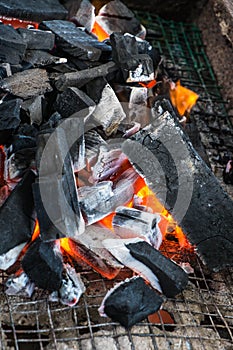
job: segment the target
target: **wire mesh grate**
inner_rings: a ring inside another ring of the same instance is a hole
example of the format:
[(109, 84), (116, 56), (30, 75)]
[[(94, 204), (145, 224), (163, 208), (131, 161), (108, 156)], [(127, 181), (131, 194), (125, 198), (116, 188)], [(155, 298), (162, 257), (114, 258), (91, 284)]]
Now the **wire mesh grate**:
[[(56, 303), (49, 302), (46, 294), (38, 289), (32, 299), (28, 299), (20, 297), (9, 297), (4, 294), (4, 285), (7, 275), (2, 272), (0, 278), (0, 345), (1, 349), (31, 350), (54, 349), (58, 350), (75, 349), (81, 350), (94, 349), (122, 350), (120, 349), (144, 350), (152, 349), (159, 350), (210, 350), (215, 349), (228, 350), (232, 349), (233, 337), (233, 269), (227, 269), (220, 273), (210, 273), (193, 253), (179, 249), (174, 242), (162, 245), (166, 255), (175, 260), (190, 263), (194, 270), (190, 277), (190, 281), (186, 290), (174, 299), (167, 299), (162, 309), (172, 317), (167, 320), (160, 314), (156, 321), (151, 322), (147, 320), (134, 326), (131, 330), (127, 330), (107, 318), (101, 318), (98, 313), (98, 308), (107, 291), (116, 283), (133, 274), (125, 268), (114, 281), (109, 281), (90, 270), (81, 273), (87, 289), (77, 306), (72, 308)], [(142, 14), (137, 14), (149, 30), (148, 38), (160, 51), (166, 58), (168, 67), (181, 77), (182, 83), (198, 92), (200, 96), (200, 100), (194, 112), (194, 116), (200, 128), (204, 119), (207, 126), (212, 117), (221, 119), (221, 128), (232, 129), (221, 94), (221, 90), (218, 86), (203, 47), (199, 30), (191, 24), (185, 24), (162, 20), (158, 17), (154, 17), (146, 13)]]

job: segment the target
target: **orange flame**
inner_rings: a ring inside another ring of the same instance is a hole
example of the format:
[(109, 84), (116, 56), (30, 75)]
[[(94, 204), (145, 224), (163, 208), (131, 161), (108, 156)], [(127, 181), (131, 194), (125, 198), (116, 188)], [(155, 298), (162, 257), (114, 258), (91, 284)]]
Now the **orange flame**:
[(189, 113), (194, 105), (195, 105), (199, 95), (194, 92), (191, 90), (184, 87), (180, 84), (180, 80), (179, 82), (178, 80), (174, 87), (174, 82), (172, 85), (171, 83), (170, 94), (170, 98), (173, 105), (178, 111), (181, 117), (182, 116), (186, 113)]
[(20, 28), (27, 28), (29, 24), (30, 25), (34, 26), (35, 29), (38, 29), (39, 24), (35, 22), (28, 20), (23, 20), (15, 18), (9, 18), (4, 16), (0, 16), (0, 21), (6, 25), (12, 25), (15, 29)]
[(104, 40), (109, 38), (109, 34), (95, 21), (92, 29), (92, 33), (96, 35), (96, 36), (100, 42), (104, 41)]

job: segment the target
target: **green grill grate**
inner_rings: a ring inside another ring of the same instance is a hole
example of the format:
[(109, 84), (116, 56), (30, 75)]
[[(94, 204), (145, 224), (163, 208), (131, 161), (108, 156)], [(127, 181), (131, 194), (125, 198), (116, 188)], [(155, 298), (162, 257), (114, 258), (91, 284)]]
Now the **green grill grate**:
[(149, 29), (147, 39), (154, 47), (158, 49), (161, 55), (165, 57), (167, 66), (174, 70), (177, 76), (181, 79), (181, 83), (185, 86), (197, 92), (200, 96), (199, 101), (200, 112), (203, 116), (203, 110), (206, 115), (214, 115), (221, 118), (224, 118), (229, 127), (232, 128), (232, 125), (226, 110), (226, 104), (221, 95), (221, 88), (217, 82), (212, 68), (208, 58), (205, 52), (205, 48), (202, 41), (201, 33), (197, 26), (193, 24), (171, 21), (164, 20), (157, 16), (154, 16), (147, 13), (136, 12), (137, 15), (144, 26)]

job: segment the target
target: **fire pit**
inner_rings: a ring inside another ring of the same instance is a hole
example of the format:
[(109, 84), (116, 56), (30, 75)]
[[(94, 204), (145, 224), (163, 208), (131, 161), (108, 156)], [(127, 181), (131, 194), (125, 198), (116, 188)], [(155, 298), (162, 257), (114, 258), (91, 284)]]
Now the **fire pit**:
[[(49, 301), (48, 292), (37, 288), (31, 299), (20, 296), (10, 296), (5, 293), (5, 283), (9, 275), (2, 271), (1, 276), (0, 315), (1, 325), (0, 345), (3, 350), (13, 348), (19, 349), (99, 349), (105, 346), (109, 349), (185, 349), (231, 349), (233, 338), (232, 288), (233, 268), (227, 267), (221, 272), (210, 271), (195, 253), (192, 246), (188, 244), (182, 232), (179, 238), (177, 229), (175, 236), (171, 226), (163, 240), (160, 250), (163, 254), (189, 270), (189, 284), (177, 297), (166, 297), (162, 310), (127, 330), (109, 318), (100, 317), (98, 311), (101, 303), (108, 290), (118, 283), (133, 276), (133, 272), (126, 268), (122, 269), (113, 280), (106, 279), (85, 264), (74, 265), (87, 289), (77, 304), (72, 307)], [(212, 165), (215, 169), (215, 151), (224, 152), (224, 147), (219, 141), (227, 132), (232, 135), (232, 126), (225, 109), (225, 103), (221, 96), (219, 88), (207, 57), (204, 52), (200, 33), (197, 27), (191, 24), (186, 24), (163, 20), (145, 13), (138, 13), (141, 23), (149, 29), (147, 39), (166, 58), (166, 65), (172, 76), (180, 77), (183, 85), (193, 90), (199, 95), (199, 100), (190, 115), (201, 132), (202, 141), (205, 145)], [(200, 249), (199, 254), (211, 269), (219, 270), (220, 262), (215, 263)], [(213, 116), (217, 116), (222, 127), (220, 132), (213, 128)], [(52, 229), (49, 233), (51, 239), (57, 239), (63, 236)], [(73, 99), (76, 92), (73, 87), (64, 98)], [(62, 99), (56, 101), (60, 113), (64, 113)], [(49, 225), (45, 222), (41, 232), (43, 238)], [(198, 140), (196, 146), (199, 152), (205, 154)], [(89, 109), (94, 106), (79, 96)], [(40, 77), (49, 92), (50, 88), (46, 83), (46, 77)], [(71, 201), (75, 201), (70, 186), (67, 191), (71, 194)], [(188, 130), (188, 123), (186, 132), (193, 138), (193, 131)], [(59, 89), (64, 84), (63, 80), (56, 85)], [(115, 68), (110, 65), (107, 69), (113, 72)], [(92, 217), (90, 216), (84, 219), (91, 223)], [(28, 94), (29, 90), (25, 89), (23, 98)], [(70, 263), (70, 257), (66, 256), (66, 262)], [(194, 237), (188, 236), (191, 244)], [(69, 177), (70, 173), (65, 171), (65, 176)], [(222, 180), (222, 174), (218, 173), (220, 180)], [(82, 175), (77, 181), (83, 181)], [(107, 134), (110, 129), (106, 126)], [(211, 130), (204, 129), (203, 125)], [(91, 89), (88, 94), (92, 96)], [(66, 249), (65, 242), (62, 247)], [(84, 75), (83, 79), (89, 77)]]

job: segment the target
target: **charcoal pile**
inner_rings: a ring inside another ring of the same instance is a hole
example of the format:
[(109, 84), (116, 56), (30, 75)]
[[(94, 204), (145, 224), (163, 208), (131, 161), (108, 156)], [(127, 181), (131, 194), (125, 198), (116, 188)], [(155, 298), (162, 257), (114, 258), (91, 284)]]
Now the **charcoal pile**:
[[(137, 275), (123, 281), (108, 292), (99, 309), (100, 315), (110, 317), (128, 328), (159, 310), (166, 298), (173, 298), (188, 285), (188, 275), (181, 267), (161, 253), (159, 249), (169, 226), (173, 226), (179, 238), (180, 246), (195, 250), (210, 270), (217, 271), (233, 264), (232, 252), (233, 240), (231, 220), (233, 205), (198, 152), (200, 144), (193, 146), (186, 132), (191, 110), (198, 98), (197, 94), (182, 86), (179, 80), (172, 81), (164, 60), (145, 38), (146, 31), (131, 11), (118, 0), (110, 1), (95, 17), (93, 5), (86, 0), (82, 0), (76, 8), (67, 6), (68, 11), (51, 2), (54, 11), (47, 18), (35, 17), (38, 28), (17, 28), (0, 24), (1, 57), (0, 72), (1, 115), (0, 120), (0, 216), (1, 230), (0, 269), (12, 274), (6, 282), (6, 294), (31, 296), (36, 288), (48, 290), (50, 299), (71, 306), (75, 305), (85, 291), (85, 286), (78, 271), (92, 268), (106, 279), (114, 279), (125, 266)], [(231, 162), (225, 176), (233, 176)]]

